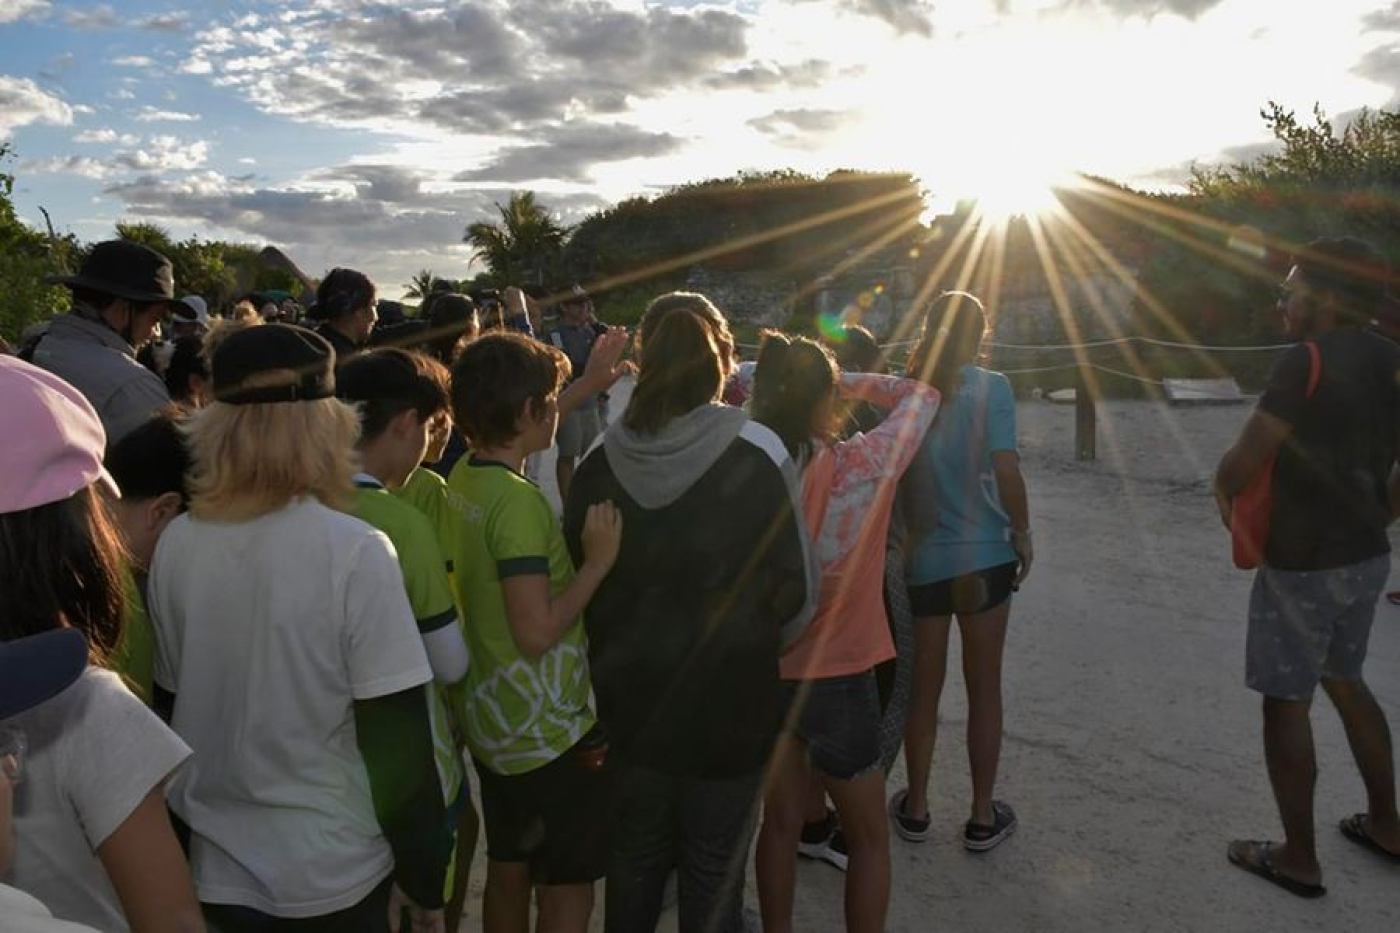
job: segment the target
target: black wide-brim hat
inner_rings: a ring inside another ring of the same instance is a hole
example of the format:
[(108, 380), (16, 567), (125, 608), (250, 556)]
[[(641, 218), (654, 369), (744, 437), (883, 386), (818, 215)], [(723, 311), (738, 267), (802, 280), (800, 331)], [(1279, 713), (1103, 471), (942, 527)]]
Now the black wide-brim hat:
[(143, 304), (166, 303), (173, 305), (185, 303), (175, 297), (173, 266), (169, 260), (155, 250), (133, 241), (113, 240), (99, 243), (94, 246), (76, 275), (51, 276), (46, 279), (47, 283), (86, 289)]

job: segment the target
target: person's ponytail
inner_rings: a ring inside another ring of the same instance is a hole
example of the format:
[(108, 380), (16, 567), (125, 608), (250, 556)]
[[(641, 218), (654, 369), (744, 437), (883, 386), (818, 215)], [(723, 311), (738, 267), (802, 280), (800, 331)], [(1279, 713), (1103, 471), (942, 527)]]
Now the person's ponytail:
[(790, 338), (776, 331), (765, 331), (754, 372), (750, 412), (754, 420), (768, 427), (778, 435), (795, 461), (804, 462), (809, 454), (814, 431), (813, 416), (818, 406), (835, 386), (838, 372), (833, 356), (825, 346), (805, 337)]
[(987, 328), (987, 317), (981, 301), (969, 292), (949, 291), (941, 294), (925, 309), (920, 333), (906, 367), (907, 376), (921, 381), (937, 389), (944, 398), (949, 400), (959, 387), (961, 367), (978, 360)]
[(640, 326), (641, 360), (636, 383), (622, 422), (632, 431), (645, 435), (658, 433), (675, 418), (718, 398), (727, 375), (724, 359), (712, 328), (690, 303), (661, 303), (672, 296), (664, 296), (651, 303)]

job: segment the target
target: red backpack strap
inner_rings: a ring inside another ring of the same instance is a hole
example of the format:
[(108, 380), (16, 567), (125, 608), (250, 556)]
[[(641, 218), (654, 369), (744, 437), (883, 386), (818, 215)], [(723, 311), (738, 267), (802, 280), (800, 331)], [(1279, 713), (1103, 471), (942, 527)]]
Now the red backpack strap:
[(1311, 398), (1316, 391), (1320, 380), (1321, 372), (1320, 349), (1315, 341), (1307, 341), (1306, 345), (1310, 356), (1310, 368), (1306, 393), (1306, 398)]

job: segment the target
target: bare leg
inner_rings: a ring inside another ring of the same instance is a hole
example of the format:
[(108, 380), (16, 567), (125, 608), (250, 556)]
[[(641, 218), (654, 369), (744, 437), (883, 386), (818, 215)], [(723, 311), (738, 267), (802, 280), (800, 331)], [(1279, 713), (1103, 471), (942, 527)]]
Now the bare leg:
[[(884, 930), (890, 890), (890, 858), (889, 825), (884, 806), (884, 773), (878, 769), (848, 781), (825, 778), (824, 783), (836, 805), (846, 840), (848, 860), (845, 888), (845, 918), (847, 933), (880, 933)], [(765, 916), (765, 931), (769, 930)]]
[(531, 885), (527, 863), (503, 862), (488, 859), (487, 876), (483, 902), (483, 928), (486, 933), (528, 933)]
[(825, 821), (827, 817), (827, 795), (820, 776), (813, 772), (809, 772), (806, 794), (806, 805), (804, 819), (804, 823), (815, 823)]
[(538, 889), (538, 915), (535, 933), (586, 933), (594, 901), (594, 884), (577, 884), (542, 886)]
[(1002, 741), (1003, 715), (1001, 684), (1002, 659), (1011, 602), (1009, 600), (986, 612), (957, 617), (962, 641), (962, 662), (968, 698), (967, 746), (973, 789), (971, 820), (988, 826), (994, 822), (992, 803)]
[(810, 779), (805, 746), (789, 732), (779, 736), (770, 768), (764, 799), (763, 818), (755, 853), (755, 868), (763, 930), (767, 933), (787, 933), (791, 932), (797, 855), (796, 850), (802, 827)]
[(1285, 700), (1266, 696), (1263, 701), (1265, 755), (1269, 774), (1284, 830), (1285, 844), (1270, 848), (1270, 861), (1280, 872), (1293, 879), (1309, 883), (1320, 882), (1321, 872), (1316, 856), (1313, 805), (1313, 798), (1316, 779), (1316, 763), (1310, 719), (1310, 701)]
[(905, 732), (905, 754), (908, 777), (908, 795), (905, 807), (905, 814), (917, 819), (926, 816), (928, 809), (928, 784), (938, 725), (938, 708), (946, 673), (946, 664), (951, 616), (920, 617), (914, 620), (916, 645), (910, 702)]
[(1395, 773), (1391, 734), (1383, 711), (1363, 681), (1342, 681), (1323, 678), (1322, 683), (1342, 719), (1352, 752), (1367, 791), (1368, 805), (1366, 832), (1381, 846), (1393, 852), (1400, 852), (1400, 819), (1397, 815)]

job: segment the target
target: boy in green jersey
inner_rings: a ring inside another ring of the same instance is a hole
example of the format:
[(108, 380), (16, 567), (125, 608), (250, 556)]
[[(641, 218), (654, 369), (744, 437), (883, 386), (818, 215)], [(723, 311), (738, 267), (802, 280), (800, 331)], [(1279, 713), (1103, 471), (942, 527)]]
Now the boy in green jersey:
[(103, 462), (120, 489), (121, 498), (110, 497), (107, 503), (119, 529), (129, 557), (126, 585), (126, 618), (121, 639), (108, 662), (111, 669), (122, 677), (129, 689), (148, 706), (154, 706), (152, 683), (154, 640), (144, 593), (146, 575), (159, 537), (169, 523), (187, 509), (188, 501), (186, 478), (191, 463), (181, 432), (182, 410), (171, 407), (158, 412), (109, 447)]
[(469, 660), (437, 533), (431, 521), (414, 506), (390, 492), (400, 490), (424, 456), (431, 425), (447, 412), (447, 369), (426, 356), (388, 347), (350, 358), (337, 368), (337, 396), (358, 407), (361, 418), (360, 454), (362, 471), (354, 477), (356, 487), (353, 514), (388, 535), (397, 553), (407, 595), (420, 629), (436, 685), (430, 709), (435, 757), (448, 813), (457, 834), (454, 868), (449, 874), (446, 916), (447, 930), (455, 929), (460, 918), (479, 825), (465, 779), (460, 732), (451, 718), (447, 688), (466, 676)]
[(589, 706), (590, 684), (581, 612), (615, 560), (621, 536), (621, 521), (612, 502), (599, 503), (589, 510), (583, 531), (583, 564), (575, 570), (552, 504), (522, 472), (527, 456), (551, 447), (560, 416), (616, 382), (627, 335), (618, 328), (599, 337), (587, 370), (560, 395), (571, 369), (561, 351), (515, 333), (488, 334), (467, 346), (454, 365), (452, 379), (453, 417), (472, 447), (471, 457), (458, 462), (449, 479), (449, 502), (458, 519), (451, 557), (458, 600), (468, 619), (467, 642), (474, 661), (465, 685), (462, 722), (480, 781), (489, 853), (483, 924), (487, 933), (527, 929), (532, 884), (539, 887), (539, 912), (545, 929), (584, 933), (593, 905), (593, 882), (605, 874), (608, 781), (603, 767), (607, 744)]

